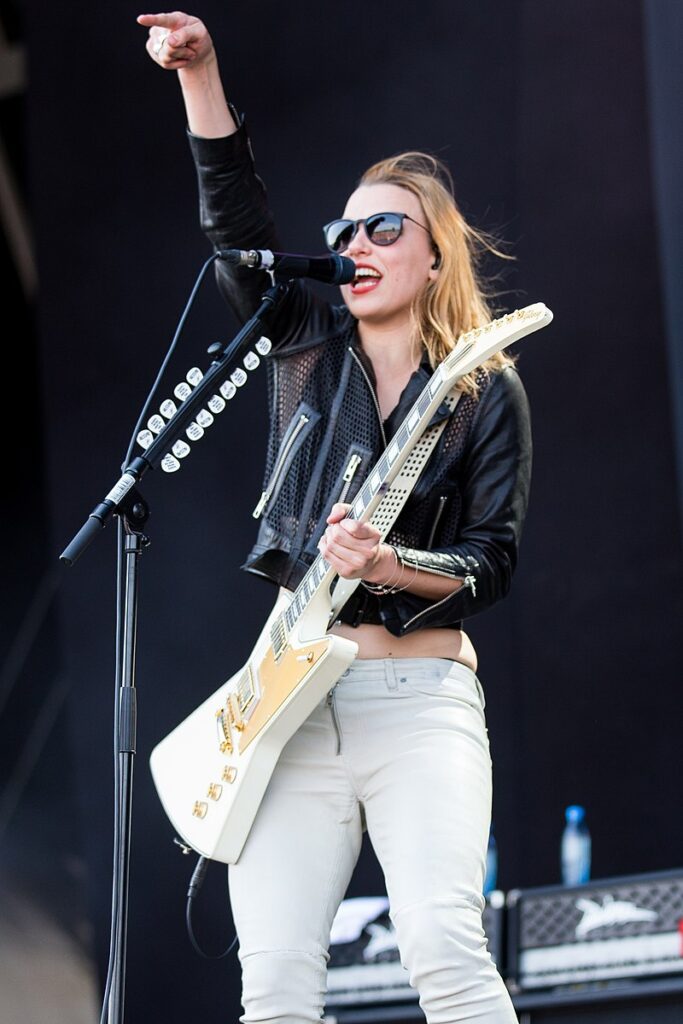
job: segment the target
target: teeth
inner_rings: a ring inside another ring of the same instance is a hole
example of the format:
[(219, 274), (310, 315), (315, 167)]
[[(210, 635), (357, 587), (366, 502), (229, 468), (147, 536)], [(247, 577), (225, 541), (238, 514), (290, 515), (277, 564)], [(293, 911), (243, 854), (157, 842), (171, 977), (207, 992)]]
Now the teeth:
[(357, 267), (355, 275), (355, 280), (363, 278), (372, 278), (377, 279), (381, 276), (378, 272), (373, 269), (365, 267)]

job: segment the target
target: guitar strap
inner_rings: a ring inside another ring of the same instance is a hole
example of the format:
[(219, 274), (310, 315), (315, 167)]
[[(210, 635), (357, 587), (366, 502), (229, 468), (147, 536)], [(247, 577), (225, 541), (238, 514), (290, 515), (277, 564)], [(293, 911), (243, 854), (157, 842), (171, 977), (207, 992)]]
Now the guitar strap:
[[(444, 400), (450, 411), (450, 416), (424, 432), (417, 440), (410, 454), (371, 517), (370, 522), (380, 531), (382, 541), (386, 538), (434, 450), (462, 395), (462, 391), (453, 387)], [(336, 618), (338, 613), (358, 587), (360, 580), (338, 578), (331, 595), (331, 623)]]

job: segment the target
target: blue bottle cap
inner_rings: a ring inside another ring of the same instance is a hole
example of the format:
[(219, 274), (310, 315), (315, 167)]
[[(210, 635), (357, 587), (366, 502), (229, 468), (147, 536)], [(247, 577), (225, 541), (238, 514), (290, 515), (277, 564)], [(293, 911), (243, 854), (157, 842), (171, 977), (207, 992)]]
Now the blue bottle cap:
[(568, 823), (581, 823), (585, 817), (585, 808), (580, 805), (569, 805), (565, 811), (565, 818)]

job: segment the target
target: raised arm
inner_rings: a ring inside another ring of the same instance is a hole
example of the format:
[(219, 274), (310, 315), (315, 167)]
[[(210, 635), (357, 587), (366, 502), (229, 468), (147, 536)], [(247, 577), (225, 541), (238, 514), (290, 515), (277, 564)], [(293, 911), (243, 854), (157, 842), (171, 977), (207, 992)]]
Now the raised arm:
[[(164, 70), (176, 71), (186, 110), (190, 147), (197, 171), (201, 227), (215, 249), (277, 249), (275, 228), (263, 184), (256, 174), (246, 128), (227, 101), (220, 75), (216, 53), (210, 34), (201, 19), (182, 12), (139, 15), (137, 22), (149, 29), (146, 49), (152, 60)], [(267, 275), (242, 268), (233, 268), (219, 260), (216, 264), (216, 278), (221, 293), (241, 322), (247, 320), (259, 305), (262, 294), (270, 283)]]
[[(225, 96), (214, 46), (208, 30), (200, 19), (182, 12), (139, 15), (136, 21), (149, 29), (146, 49), (153, 61), (165, 70), (177, 72), (186, 109), (190, 145), (198, 176), (201, 226), (215, 249), (280, 249), (264, 186), (256, 172), (246, 126), (237, 116)], [(286, 301), (272, 327), (272, 339), (276, 346), (311, 343), (332, 328), (338, 315), (334, 307), (321, 300), (298, 281), (290, 287)], [(229, 267), (224, 261), (216, 261), (216, 276), (220, 292), (242, 322), (255, 311), (270, 280), (265, 272)]]
[(139, 15), (137, 22), (149, 30), (146, 48), (152, 60), (165, 70), (177, 71), (186, 111), (189, 129), (193, 134), (208, 139), (225, 137), (236, 132), (238, 127), (228, 105), (222, 83), (216, 54), (210, 34), (200, 19), (182, 12)]

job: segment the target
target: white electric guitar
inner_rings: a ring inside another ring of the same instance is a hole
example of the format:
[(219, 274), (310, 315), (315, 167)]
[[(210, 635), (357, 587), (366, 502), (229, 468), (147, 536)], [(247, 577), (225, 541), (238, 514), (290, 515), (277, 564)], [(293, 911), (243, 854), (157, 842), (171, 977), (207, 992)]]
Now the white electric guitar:
[[(203, 856), (228, 863), (237, 861), (282, 748), (351, 664), (358, 652), (355, 642), (326, 633), (332, 620), (358, 584), (358, 580), (339, 580), (324, 558), (318, 555), (294, 594), (281, 597), (272, 611), (246, 664), (153, 749), (150, 761), (153, 778), (166, 813), (183, 840)], [(452, 352), (437, 368), (356, 496), (349, 515), (358, 521), (372, 520), (385, 537), (403, 506), (412, 485), (409, 460), (436, 409), (453, 388), (457, 380), (518, 339), (549, 324), (553, 315), (545, 305), (537, 302), (460, 336)]]

